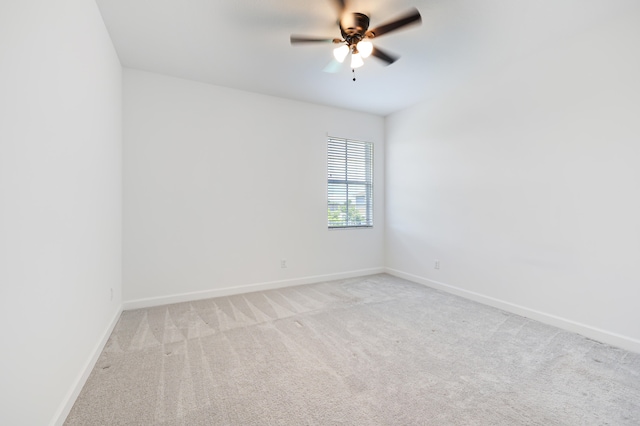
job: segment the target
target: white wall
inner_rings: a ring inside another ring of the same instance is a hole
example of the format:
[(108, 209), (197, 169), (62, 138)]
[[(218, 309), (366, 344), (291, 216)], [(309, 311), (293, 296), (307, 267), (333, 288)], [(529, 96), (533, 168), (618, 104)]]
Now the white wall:
[[(262, 288), (254, 284), (283, 285), (341, 276), (354, 271), (375, 272), (383, 268), (384, 204), (383, 135), (384, 119), (380, 117), (260, 95), (138, 71), (124, 69), (124, 297), (130, 307)], [(326, 211), (326, 134), (375, 142), (374, 229), (328, 231)], [(288, 268), (281, 270), (280, 259), (287, 259)]]
[[(523, 53), (522, 40), (527, 14), (519, 15), (501, 35), (495, 26), (477, 27), (476, 40), (489, 33), (497, 39), (514, 40), (512, 49), (491, 67), (484, 62), (474, 77), (450, 91), (386, 118), (386, 262), (391, 272), (580, 332), (640, 352), (640, 112), (639, 9), (620, 2), (584, 2), (584, 8), (569, 9), (563, 14), (551, 9), (547, 14), (557, 25), (546, 21), (543, 13), (537, 24), (541, 38), (555, 32), (560, 35)], [(601, 19), (579, 22), (594, 4), (614, 8)], [(492, 45), (481, 46), (470, 41), (470, 49), (489, 55), (496, 55)], [(581, 24), (575, 33), (559, 30), (573, 21)], [(441, 270), (434, 270), (434, 259), (441, 260)]]
[[(39, 1), (1, 1), (0, 8), (0, 321), (2, 325), (2, 350), (0, 354), (0, 425), (43, 425), (63, 420), (89, 362), (119, 311), (121, 304), (121, 174), (122, 137), (121, 68), (94, 1), (89, 0)], [(110, 288), (115, 292), (111, 301)]]

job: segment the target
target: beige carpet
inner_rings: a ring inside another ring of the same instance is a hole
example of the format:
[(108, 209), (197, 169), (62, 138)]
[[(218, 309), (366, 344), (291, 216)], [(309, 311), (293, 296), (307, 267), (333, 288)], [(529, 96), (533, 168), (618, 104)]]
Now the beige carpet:
[(640, 425), (640, 355), (608, 346), (537, 322), (386, 275), (373, 276), (124, 312), (65, 424), (70, 425), (539, 425)]

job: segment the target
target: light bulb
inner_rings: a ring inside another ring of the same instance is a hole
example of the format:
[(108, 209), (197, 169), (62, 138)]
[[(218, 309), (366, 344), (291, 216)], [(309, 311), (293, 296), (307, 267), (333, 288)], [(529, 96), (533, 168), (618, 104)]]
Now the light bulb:
[(333, 54), (336, 60), (341, 63), (344, 61), (350, 50), (348, 46), (347, 45), (343, 45), (333, 50)]
[(364, 62), (360, 54), (358, 53), (354, 53), (353, 55), (352, 53), (351, 64), (351, 68), (353, 69), (361, 67), (363, 64), (364, 66)]
[(369, 41), (364, 40), (364, 41), (359, 42), (357, 45), (357, 49), (359, 52), (362, 59), (366, 58), (370, 56), (372, 52), (373, 48), (373, 44)]

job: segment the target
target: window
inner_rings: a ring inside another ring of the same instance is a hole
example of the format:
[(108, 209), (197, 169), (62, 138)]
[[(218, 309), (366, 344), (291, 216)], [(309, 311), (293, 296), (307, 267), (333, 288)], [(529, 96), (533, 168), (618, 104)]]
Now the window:
[(329, 137), (328, 145), (328, 228), (337, 228), (373, 227), (373, 144), (369, 142), (362, 142)]

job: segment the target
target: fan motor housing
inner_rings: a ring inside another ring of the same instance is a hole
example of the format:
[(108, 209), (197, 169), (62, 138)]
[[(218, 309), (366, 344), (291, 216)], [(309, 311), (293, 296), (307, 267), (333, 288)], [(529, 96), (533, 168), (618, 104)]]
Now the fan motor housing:
[(364, 38), (369, 26), (370, 20), (367, 15), (360, 13), (354, 13), (349, 16), (350, 22), (345, 22), (345, 19), (341, 20), (340, 25), (341, 34), (348, 45), (356, 44)]

